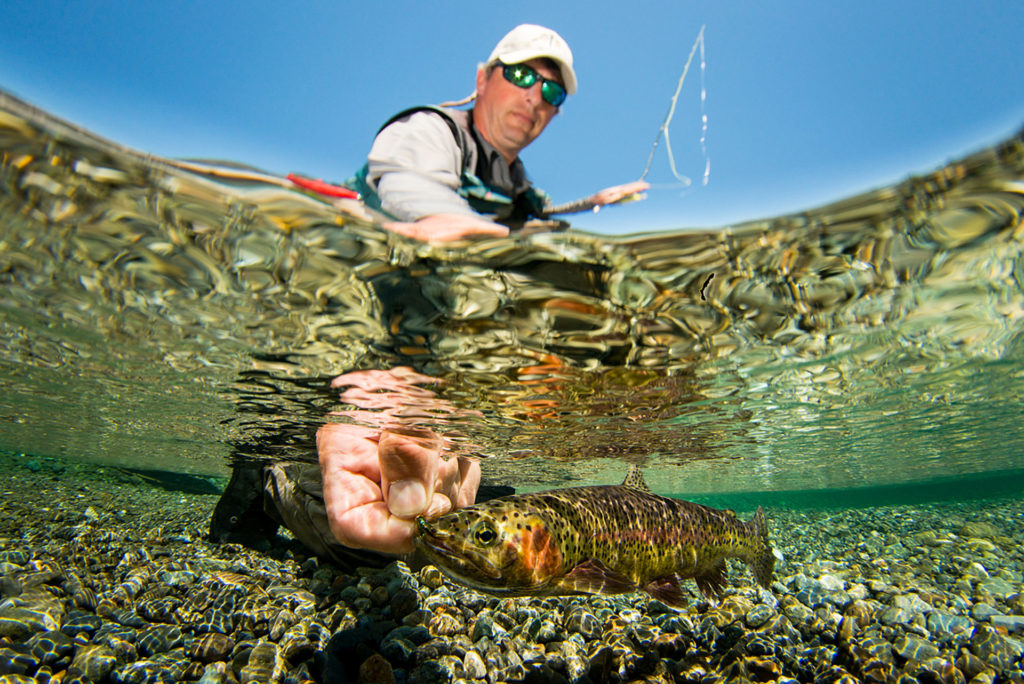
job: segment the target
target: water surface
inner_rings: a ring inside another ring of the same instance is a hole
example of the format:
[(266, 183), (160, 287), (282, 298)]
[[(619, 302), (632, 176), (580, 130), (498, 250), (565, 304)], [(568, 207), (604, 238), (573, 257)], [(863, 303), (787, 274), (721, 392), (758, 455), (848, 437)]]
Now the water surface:
[[(833, 500), (877, 488), (895, 498), (921, 487), (944, 499), (967, 493), (949, 482), (1018, 482), (1024, 465), (1024, 225), (1024, 138), (1020, 135), (921, 177), (799, 214), (723, 228), (611, 237), (568, 231), (436, 246), (410, 241), (361, 218), (354, 207), (339, 208), (255, 174), (200, 174), (97, 137), (0, 93), (0, 450), (198, 474), (224, 475), (231, 457), (313, 459), (312, 434), (325, 420), (412, 424), (444, 433), (457, 451), (482, 457), (485, 477), (529, 489), (620, 480), (627, 461), (641, 463), (655, 491), (693, 496), (814, 492)], [(437, 379), (418, 392), (399, 393), (400, 409), (382, 410), (395, 393), (375, 392), (341, 401), (329, 381), (343, 372), (408, 366)]]

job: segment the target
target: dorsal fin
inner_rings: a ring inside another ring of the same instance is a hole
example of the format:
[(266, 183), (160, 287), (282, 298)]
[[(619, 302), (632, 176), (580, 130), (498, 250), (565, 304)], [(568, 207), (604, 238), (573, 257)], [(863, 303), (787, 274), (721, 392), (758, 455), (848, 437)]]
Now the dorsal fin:
[(623, 486), (647, 493), (652, 493), (645, 481), (643, 477), (642, 472), (637, 465), (631, 463), (626, 477), (623, 483)]

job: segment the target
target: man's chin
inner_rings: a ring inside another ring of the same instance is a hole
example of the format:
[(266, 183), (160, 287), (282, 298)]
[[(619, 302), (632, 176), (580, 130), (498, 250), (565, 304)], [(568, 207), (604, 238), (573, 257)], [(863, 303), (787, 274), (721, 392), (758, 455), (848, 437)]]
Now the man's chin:
[(507, 118), (508, 125), (506, 131), (506, 136), (510, 141), (514, 141), (525, 146), (534, 140), (541, 133), (536, 128), (536, 123), (521, 116), (522, 115), (509, 114)]
[(537, 137), (532, 135), (527, 131), (516, 129), (508, 134), (507, 139), (511, 145), (520, 150), (528, 146)]

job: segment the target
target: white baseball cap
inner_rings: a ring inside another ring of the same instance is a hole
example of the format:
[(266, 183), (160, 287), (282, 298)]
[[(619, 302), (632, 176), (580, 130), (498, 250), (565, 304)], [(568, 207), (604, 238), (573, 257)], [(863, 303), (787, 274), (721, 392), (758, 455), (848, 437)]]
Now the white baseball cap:
[(505, 64), (517, 64), (539, 58), (548, 58), (558, 64), (567, 94), (574, 94), (577, 88), (577, 81), (573, 68), (573, 58), (571, 50), (565, 40), (553, 30), (534, 24), (521, 24), (513, 29), (499, 41), (488, 59), (488, 64), (500, 61)]

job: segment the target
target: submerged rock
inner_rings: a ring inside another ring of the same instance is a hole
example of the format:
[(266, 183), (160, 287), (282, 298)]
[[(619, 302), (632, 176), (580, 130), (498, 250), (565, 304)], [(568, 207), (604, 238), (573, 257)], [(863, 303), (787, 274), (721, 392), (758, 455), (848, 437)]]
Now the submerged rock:
[[(231, 545), (212, 545), (194, 531), (207, 523), (201, 510), (177, 512), (167, 501), (132, 510), (130, 496), (117, 498), (128, 514), (104, 519), (103, 527), (68, 539), (20, 536), (29, 513), (17, 516), (19, 526), (0, 518), (0, 534), (24, 547), (0, 552), (4, 576), (24, 590), (0, 602), (0, 629), (6, 629), (0, 660), (4, 674), (45, 681), (62, 672), (96, 681), (162, 681), (168, 677), (213, 684), (272, 681), (392, 681), (404, 684), (431, 681), (700, 681), (774, 681), (955, 682), (1012, 680), (1021, 669), (1021, 616), (1017, 574), (1024, 565), (1024, 553), (998, 540), (1010, 560), (1005, 567), (988, 558), (981, 573), (967, 543), (940, 532), (933, 546), (896, 545), (895, 538), (913, 539), (917, 528), (958, 529), (944, 522), (951, 507), (917, 508), (912, 517), (867, 510), (844, 511), (831, 518), (844, 524), (828, 532), (797, 513), (772, 512), (789, 576), (777, 576), (771, 596), (755, 592), (741, 574), (731, 580), (720, 603), (706, 603), (694, 595), (685, 607), (672, 610), (640, 593), (615, 596), (501, 599), (452, 585), (426, 568), (415, 572), (398, 563), (381, 570), (345, 573), (301, 555), (275, 557)], [(1024, 504), (992, 504), (993, 519), (1005, 521), (999, 533), (1024, 541)], [(179, 514), (184, 522), (172, 532), (193, 541), (148, 543), (152, 530)], [(859, 558), (863, 529), (878, 531), (885, 557)], [(921, 562), (921, 552), (943, 557), (930, 566)], [(977, 574), (959, 595), (963, 573)]]

